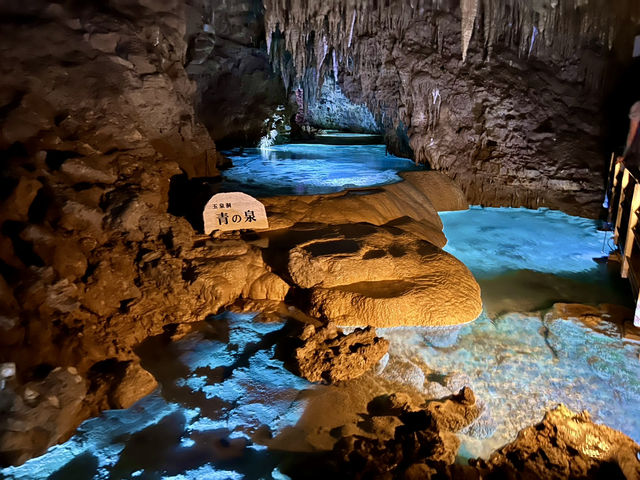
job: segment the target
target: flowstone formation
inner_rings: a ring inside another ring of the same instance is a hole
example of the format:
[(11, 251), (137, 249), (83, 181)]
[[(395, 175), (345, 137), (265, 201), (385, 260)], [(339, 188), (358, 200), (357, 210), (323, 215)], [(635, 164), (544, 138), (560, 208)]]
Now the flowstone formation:
[[(596, 172), (604, 172), (608, 152), (602, 151), (604, 121), (601, 107), (619, 71), (629, 64), (635, 26), (640, 22), (640, 4), (632, 0), (611, 3), (603, 0), (539, 0), (534, 2), (487, 0), (482, 1), (444, 2), (435, 0), (376, 2), (359, 0), (316, 2), (265, 0), (265, 23), (272, 61), (282, 72), (286, 85), (301, 83), (307, 96), (315, 95), (314, 79), (336, 75), (345, 94), (356, 103), (366, 103), (381, 121), (389, 136), (406, 126), (415, 160), (447, 173), (462, 187), (471, 203), (499, 206), (546, 206), (584, 215), (598, 214), (603, 180)], [(625, 117), (628, 106), (608, 106), (616, 115)]]
[(339, 325), (384, 327), (401, 326), (451, 326), (473, 321), (481, 312), (480, 290), (473, 276), (461, 262), (432, 244), (394, 227), (379, 228), (366, 224), (351, 224), (319, 229), (312, 240), (300, 243), (289, 252), (289, 274), (294, 283), (301, 288), (310, 289), (309, 299), (311, 315), (331, 320)]
[(441, 174), (436, 172), (410, 172), (404, 182), (373, 189), (349, 190), (337, 194), (299, 197), (279, 197), (264, 199), (272, 228), (267, 261), (274, 271), (298, 288), (291, 298), (299, 298), (300, 306), (312, 315), (345, 326), (450, 326), (471, 322), (481, 313), (482, 307), (479, 288), (473, 276), (461, 262), (441, 249), (447, 241), (442, 234), (440, 218), (430, 199), (439, 195), (438, 207), (452, 210), (466, 208), (459, 189)]

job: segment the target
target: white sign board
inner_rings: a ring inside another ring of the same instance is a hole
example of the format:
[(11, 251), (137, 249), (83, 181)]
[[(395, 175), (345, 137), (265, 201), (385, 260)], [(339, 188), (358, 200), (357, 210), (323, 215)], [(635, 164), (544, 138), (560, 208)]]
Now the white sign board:
[(638, 57), (640, 56), (640, 35), (639, 35), (635, 37), (633, 54), (633, 58)]
[(208, 234), (215, 230), (227, 231), (245, 229), (265, 229), (269, 228), (266, 212), (264, 205), (255, 198), (240, 192), (232, 192), (230, 193), (222, 193), (214, 195), (207, 203), (203, 211), (204, 229), (204, 233)]

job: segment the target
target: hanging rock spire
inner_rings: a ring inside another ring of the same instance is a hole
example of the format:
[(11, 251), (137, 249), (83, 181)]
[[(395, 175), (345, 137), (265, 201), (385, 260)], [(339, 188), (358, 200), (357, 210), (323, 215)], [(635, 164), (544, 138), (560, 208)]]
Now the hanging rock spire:
[(478, 7), (478, 0), (461, 0), (461, 10), (462, 18), (461, 22), (462, 42), (462, 60), (465, 62), (470, 41), (473, 33)]

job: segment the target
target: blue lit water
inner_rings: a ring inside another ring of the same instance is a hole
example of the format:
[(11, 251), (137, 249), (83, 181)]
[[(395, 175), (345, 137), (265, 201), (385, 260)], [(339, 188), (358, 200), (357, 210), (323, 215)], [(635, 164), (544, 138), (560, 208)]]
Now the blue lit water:
[(487, 405), (490, 418), (481, 429), (484, 434), (463, 437), (462, 455), (468, 457), (484, 456), (514, 438), (519, 430), (540, 420), (545, 410), (561, 402), (576, 411), (588, 410), (597, 423), (605, 423), (640, 442), (640, 346), (622, 339), (620, 325), (608, 322), (599, 322), (597, 331), (574, 319), (553, 319), (546, 311), (554, 302), (599, 303), (626, 303), (625, 283), (611, 277), (605, 266), (593, 260), (603, 256), (603, 240), (608, 254), (605, 234), (596, 230), (595, 221), (544, 209), (539, 210), (473, 207), (467, 211), (442, 213), (444, 231), (449, 241), (445, 249), (463, 261), (476, 276), (482, 288), (485, 310), (492, 313), (492, 319), (485, 313), (476, 321), (461, 328), (454, 343), (448, 346), (437, 346), (429, 340), (429, 333), (419, 329), (406, 329), (384, 332), (392, 343), (392, 351), (405, 358), (420, 358), (438, 379), (448, 375), (459, 377), (458, 384), (469, 384), (478, 398)]
[(567, 215), (559, 211), (545, 209), (533, 210), (521, 208), (494, 208), (472, 207), (467, 211), (445, 212), (440, 213), (448, 243), (445, 249), (468, 266), (477, 278), (484, 278), (499, 274), (525, 269), (558, 275), (570, 275), (592, 274), (599, 268), (594, 258), (602, 257), (603, 232), (596, 230), (597, 222), (590, 219)]
[[(388, 368), (400, 365), (393, 375), (396, 392), (422, 385), (424, 395), (469, 383), (479, 400), (487, 406), (487, 414), (478, 425), (463, 438), (462, 457), (484, 455), (514, 438), (519, 429), (539, 421), (546, 409), (561, 401), (574, 410), (587, 409), (598, 422), (605, 423), (640, 441), (640, 346), (622, 340), (617, 325), (602, 323), (597, 331), (571, 319), (553, 320), (542, 311), (528, 314), (527, 299), (535, 298), (543, 288), (546, 305), (558, 300), (595, 303), (623, 297), (604, 271), (592, 258), (602, 256), (602, 232), (596, 232), (595, 222), (546, 210), (472, 208), (468, 211), (444, 213), (442, 217), (449, 243), (447, 249), (464, 261), (479, 278), (488, 305), (517, 297), (501, 315), (484, 316), (460, 329), (456, 341), (447, 346), (435, 346), (431, 330), (424, 328), (403, 328), (378, 331), (391, 341), (389, 365), (380, 375), (389, 379)], [(270, 449), (271, 441), (303, 424), (313, 400), (308, 393), (329, 388), (311, 385), (286, 370), (274, 351), (284, 323), (258, 323), (252, 314), (226, 313), (198, 327), (197, 331), (172, 344), (153, 338), (140, 348), (143, 365), (155, 375), (162, 388), (127, 410), (105, 412), (99, 417), (85, 422), (71, 439), (21, 466), (0, 472), (10, 478), (79, 478), (201, 479), (284, 478), (277, 468), (284, 456), (294, 453)], [(379, 377), (372, 372), (359, 381), (358, 388), (379, 383)]]
[(301, 195), (334, 193), (349, 188), (375, 186), (398, 182), (401, 178), (396, 174), (401, 171), (425, 169), (421, 166), (417, 168), (411, 160), (386, 154), (385, 145), (329, 145), (307, 144), (286, 144), (273, 146), (266, 149), (240, 149), (224, 152), (232, 161), (234, 166), (222, 172), (223, 180), (220, 191), (240, 191), (258, 197), (264, 197), (280, 195)]

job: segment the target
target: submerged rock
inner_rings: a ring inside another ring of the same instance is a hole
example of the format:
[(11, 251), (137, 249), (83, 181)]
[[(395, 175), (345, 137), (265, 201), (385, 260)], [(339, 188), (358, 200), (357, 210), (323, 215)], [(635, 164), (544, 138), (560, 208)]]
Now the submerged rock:
[(338, 469), (345, 478), (431, 478), (432, 475), (448, 473), (447, 466), (452, 465), (455, 461), (460, 442), (454, 434), (472, 423), (480, 415), (473, 392), (469, 388), (465, 388), (456, 395), (442, 401), (429, 402), (425, 407), (418, 407), (407, 394), (395, 394), (378, 397), (369, 403), (368, 410), (372, 416), (388, 416), (397, 417), (401, 423), (395, 430), (393, 438), (389, 439), (353, 435), (341, 438), (335, 445), (333, 453), (337, 455)]
[(374, 367), (387, 352), (389, 344), (387, 340), (376, 336), (375, 330), (370, 327), (363, 329), (357, 329), (351, 333), (346, 335), (332, 323), (326, 326), (317, 328), (312, 325), (306, 326), (299, 338), (305, 343), (295, 351), (295, 363), (298, 371), (301, 376), (312, 382), (323, 382), (330, 383), (357, 378)]

